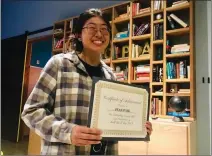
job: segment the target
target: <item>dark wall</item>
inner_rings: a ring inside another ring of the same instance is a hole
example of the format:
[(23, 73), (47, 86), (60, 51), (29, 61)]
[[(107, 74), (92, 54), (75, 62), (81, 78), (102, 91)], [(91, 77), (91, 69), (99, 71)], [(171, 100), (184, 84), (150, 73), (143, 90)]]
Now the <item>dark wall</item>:
[(7, 140), (16, 141), (18, 132), (19, 121), (20, 111), (22, 92), (23, 77), (24, 69), (25, 51), (26, 43), (26, 35), (20, 35), (22, 36), (18, 36), (11, 38), (2, 40), (1, 45), (2, 46), (1, 53), (1, 57), (4, 59), (1, 59), (2, 63), (1, 68), (2, 66), (2, 71), (1, 80), (2, 78), (1, 89), (1, 99), (2, 97), (1, 104), (1, 138)]

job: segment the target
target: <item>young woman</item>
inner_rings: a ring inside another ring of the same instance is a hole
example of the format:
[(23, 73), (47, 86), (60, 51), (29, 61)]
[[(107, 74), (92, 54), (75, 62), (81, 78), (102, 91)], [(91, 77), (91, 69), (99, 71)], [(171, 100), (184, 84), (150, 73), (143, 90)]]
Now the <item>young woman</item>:
[[(93, 76), (114, 80), (116, 79), (110, 67), (107, 66), (101, 59), (101, 55), (109, 45), (111, 38), (111, 28), (109, 22), (104, 19), (100, 10), (98, 9), (91, 9), (80, 15), (75, 32), (77, 37), (76, 46), (76, 51), (69, 52), (65, 54), (59, 54), (52, 57), (47, 63), (42, 72), (38, 81), (28, 99), (24, 107), (22, 114), (22, 118), (26, 124), (28, 126), (36, 132), (42, 139), (42, 143), (41, 154), (48, 155), (93, 155), (98, 154), (117, 155), (117, 143), (112, 141), (108, 142), (101, 141), (101, 130), (86, 127), (88, 120), (88, 114), (91, 88)], [(146, 127), (149, 134), (152, 132), (152, 126), (150, 122), (146, 122)]]

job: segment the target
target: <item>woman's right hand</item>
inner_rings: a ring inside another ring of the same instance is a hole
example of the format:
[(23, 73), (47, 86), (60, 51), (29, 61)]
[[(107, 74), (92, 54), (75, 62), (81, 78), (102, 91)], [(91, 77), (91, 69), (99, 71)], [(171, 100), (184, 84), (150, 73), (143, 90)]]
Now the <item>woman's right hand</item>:
[(82, 146), (94, 144), (99, 144), (101, 139), (102, 139), (101, 134), (102, 134), (101, 130), (93, 128), (89, 128), (84, 126), (80, 126), (79, 125), (75, 126), (72, 130), (71, 140), (73, 145), (80, 146)]

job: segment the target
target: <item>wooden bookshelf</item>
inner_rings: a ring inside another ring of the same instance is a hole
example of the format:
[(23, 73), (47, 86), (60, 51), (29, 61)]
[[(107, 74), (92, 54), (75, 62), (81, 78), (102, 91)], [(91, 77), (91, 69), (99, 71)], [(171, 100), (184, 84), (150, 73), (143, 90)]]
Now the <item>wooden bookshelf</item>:
[[(167, 0), (162, 1), (163, 3), (162, 7), (155, 10), (154, 5), (154, 1), (138, 1), (133, 1), (129, 1), (105, 8), (102, 8), (103, 14), (110, 22), (112, 29), (112, 41), (109, 55), (103, 61), (115, 70), (116, 66), (127, 66), (128, 70), (127, 80), (120, 81), (126, 83), (147, 85), (150, 89), (150, 105), (151, 103), (152, 97), (159, 97), (163, 101), (162, 108), (163, 114), (158, 116), (161, 118), (172, 118), (167, 114), (168, 102), (169, 98), (175, 96), (188, 97), (190, 101), (189, 105), (190, 113), (188, 119), (194, 120), (196, 117), (195, 96), (194, 98), (195, 88), (195, 82), (194, 45), (194, 11), (193, 5), (194, 1), (176, 6), (172, 6)], [(54, 32), (52, 47), (53, 55), (58, 53), (67, 51), (66, 42), (69, 38), (69, 36), (72, 32), (70, 29), (70, 21), (75, 20), (79, 17), (77, 16), (55, 22), (54, 25), (54, 30), (59, 29), (63, 29), (63, 32)], [(190, 78), (185, 77), (184, 79), (174, 78), (168, 80), (167, 71), (167, 63), (173, 61), (182, 61), (186, 59), (190, 68)], [(150, 72), (149, 81), (137, 80), (134, 79), (135, 73), (135, 68), (139, 65), (148, 65), (150, 66)], [(189, 51), (184, 53), (168, 53), (167, 44), (168, 40), (172, 41), (171, 47), (177, 44), (188, 44), (190, 47)], [(133, 57), (133, 44), (137, 44), (143, 48), (147, 41), (149, 45), (149, 55), (141, 55), (138, 57)], [(121, 46), (128, 45), (129, 50), (128, 57), (113, 58), (116, 44)], [(172, 29), (166, 16), (173, 13), (174, 14), (188, 24), (188, 27), (183, 27), (175, 21), (176, 28)], [(190, 93), (166, 93), (171, 84), (177, 84), (180, 86), (189, 86)], [(135, 36), (133, 30), (134, 25), (140, 26), (143, 23), (147, 23), (151, 23), (149, 29), (141, 35)], [(154, 78), (153, 71), (157, 66), (162, 69), (162, 81), (153, 81)], [(140, 9), (144, 9), (150, 7), (150, 12), (134, 14), (133, 6), (138, 2), (140, 3)], [(128, 37), (119, 39), (115, 39), (116, 34), (122, 31), (121, 28), (127, 28), (129, 23)], [(157, 24), (162, 25), (162, 38), (155, 40), (155, 27)], [(61, 48), (55, 48), (55, 38), (64, 39)], [(161, 59), (156, 59), (158, 55), (158, 48), (160, 45), (162, 49)], [(153, 91), (161, 87), (163, 89), (162, 94), (155, 93)], [(128, 13), (128, 17), (120, 18), (120, 16), (126, 13)], [(162, 15), (162, 19), (155, 19), (158, 14)]]

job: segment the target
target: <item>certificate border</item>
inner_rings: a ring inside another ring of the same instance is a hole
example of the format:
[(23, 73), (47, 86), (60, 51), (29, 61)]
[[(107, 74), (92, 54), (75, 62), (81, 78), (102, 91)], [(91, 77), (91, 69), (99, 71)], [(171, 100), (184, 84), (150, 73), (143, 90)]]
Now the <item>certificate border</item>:
[[(130, 84), (117, 81), (110, 80), (102, 78), (94, 77), (93, 78), (92, 87), (90, 101), (89, 111), (88, 118), (88, 127), (92, 126), (91, 125), (91, 121), (93, 108), (94, 95), (96, 83), (100, 81), (101, 79), (101, 81), (112, 82), (114, 83), (126, 85), (138, 88), (142, 88), (146, 90), (148, 93), (148, 97), (147, 112), (147, 116), (146, 118), (148, 122), (149, 120), (149, 114), (150, 104), (149, 100), (150, 96), (150, 90), (149, 88), (142, 85), (138, 86), (134, 84)], [(128, 138), (118, 137), (104, 137), (101, 139), (105, 140), (109, 140), (126, 141), (130, 141), (128, 140), (135, 141), (150, 141), (150, 137), (148, 133), (145, 138), (138, 138), (132, 137)]]

